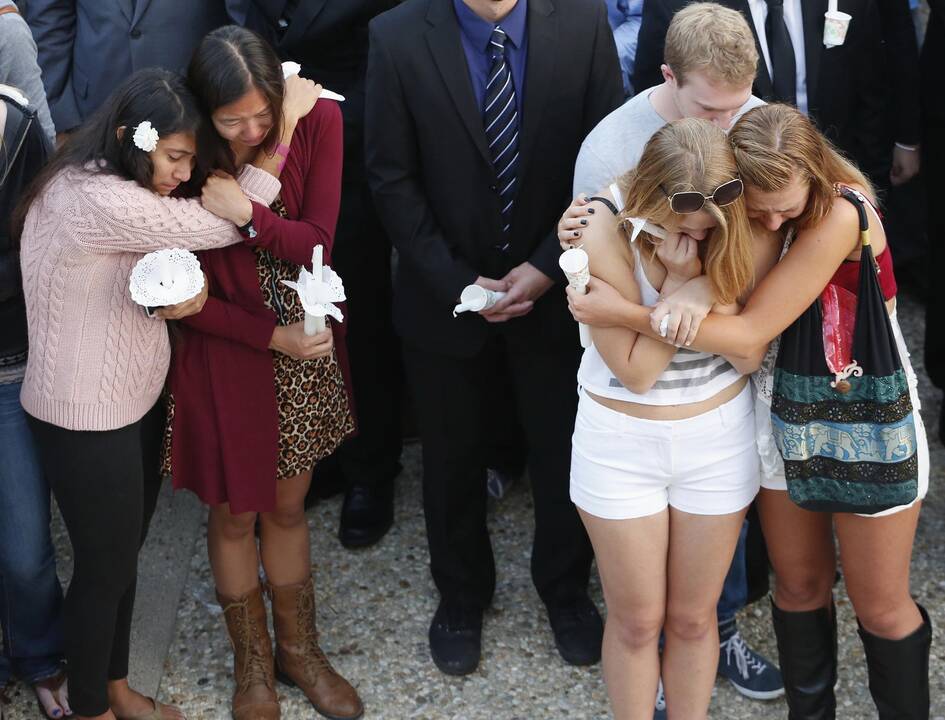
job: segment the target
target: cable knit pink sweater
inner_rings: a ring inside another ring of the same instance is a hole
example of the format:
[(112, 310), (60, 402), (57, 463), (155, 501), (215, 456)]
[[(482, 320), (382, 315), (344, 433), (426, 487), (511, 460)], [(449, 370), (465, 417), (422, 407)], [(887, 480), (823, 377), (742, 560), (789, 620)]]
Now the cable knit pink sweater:
[[(24, 409), (38, 419), (67, 429), (100, 431), (120, 428), (138, 420), (157, 402), (169, 367), (170, 347), (165, 321), (146, 317), (144, 309), (132, 301), (128, 287), (131, 270), (143, 254), (169, 246), (198, 250), (234, 244), (243, 240), (233, 224), (204, 210), (199, 201), (163, 197), (133, 182), (89, 167), (64, 169), (35, 200), (27, 216), (21, 243), (21, 262), (29, 330), (29, 356), (21, 396)], [(269, 206), (281, 189), (277, 178), (248, 165), (237, 179), (249, 198)]]

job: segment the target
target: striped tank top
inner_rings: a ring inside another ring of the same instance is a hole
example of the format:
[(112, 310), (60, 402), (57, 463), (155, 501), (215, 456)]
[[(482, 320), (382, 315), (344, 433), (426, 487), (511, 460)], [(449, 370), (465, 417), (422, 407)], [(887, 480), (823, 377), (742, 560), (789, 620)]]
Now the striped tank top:
[[(584, 351), (578, 374), (578, 382), (585, 390), (596, 395), (616, 400), (648, 405), (674, 405), (695, 403), (711, 398), (741, 378), (741, 374), (722, 356), (680, 347), (667, 367), (647, 393), (637, 394), (624, 387), (607, 365), (593, 344)], [(652, 306), (658, 302), (659, 294), (646, 277), (637, 244), (631, 243), (635, 259), (633, 272), (641, 293), (642, 304)], [(611, 191), (619, 205), (623, 205), (617, 188), (612, 186)]]

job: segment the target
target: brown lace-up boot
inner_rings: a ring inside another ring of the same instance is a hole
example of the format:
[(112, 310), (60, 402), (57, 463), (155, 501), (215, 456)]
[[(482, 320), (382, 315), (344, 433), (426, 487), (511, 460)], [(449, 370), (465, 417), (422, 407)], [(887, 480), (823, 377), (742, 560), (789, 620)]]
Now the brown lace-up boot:
[(232, 720), (280, 720), (280, 710), (274, 686), (274, 671), (272, 647), (268, 631), (266, 612), (261, 587), (257, 587), (245, 597), (236, 599), (225, 598), (217, 594), (217, 599), (223, 610), (228, 632), (234, 651), (234, 675), (236, 687), (232, 699)]
[(298, 584), (278, 587), (266, 584), (267, 591), (271, 598), (276, 640), (276, 677), (285, 684), (299, 687), (319, 713), (331, 720), (355, 720), (363, 714), (363, 706), (355, 689), (335, 671), (319, 646), (315, 620), (315, 602), (312, 581), (310, 579)]

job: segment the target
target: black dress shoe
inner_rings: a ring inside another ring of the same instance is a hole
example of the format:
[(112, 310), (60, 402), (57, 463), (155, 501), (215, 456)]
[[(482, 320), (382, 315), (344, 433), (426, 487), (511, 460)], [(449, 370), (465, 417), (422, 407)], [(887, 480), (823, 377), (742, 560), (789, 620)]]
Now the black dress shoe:
[(391, 528), (393, 521), (393, 482), (380, 485), (354, 485), (347, 491), (342, 505), (339, 532), (339, 538), (343, 546), (350, 549), (366, 547), (377, 543)]
[(597, 608), (587, 595), (583, 594), (547, 605), (547, 610), (557, 649), (563, 659), (569, 664), (579, 666), (596, 664), (600, 659), (603, 634), (603, 623)]
[(457, 676), (471, 674), (477, 667), (480, 659), (481, 647), (482, 610), (475, 607), (456, 604), (441, 600), (430, 626), (429, 633), (429, 642), (432, 659), (438, 668), (445, 674)]

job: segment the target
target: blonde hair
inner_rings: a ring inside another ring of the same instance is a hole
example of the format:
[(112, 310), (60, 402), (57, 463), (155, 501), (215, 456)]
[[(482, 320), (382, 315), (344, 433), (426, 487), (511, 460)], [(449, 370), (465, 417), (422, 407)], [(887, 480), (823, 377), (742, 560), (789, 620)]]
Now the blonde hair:
[(673, 16), (665, 38), (664, 59), (675, 75), (679, 86), (683, 85), (689, 72), (704, 71), (712, 79), (730, 86), (744, 87), (752, 84), (757, 71), (758, 55), (753, 34), (744, 16), (739, 12), (711, 2), (699, 2), (688, 5)]
[[(720, 185), (738, 176), (736, 163), (724, 131), (708, 121), (695, 118), (685, 118), (665, 125), (648, 142), (637, 166), (621, 178), (619, 183), (627, 202), (619, 216), (622, 225), (627, 226), (629, 217), (643, 217), (659, 225), (675, 224), (681, 217), (672, 211), (667, 197), (676, 191), (694, 190), (709, 195)], [(752, 237), (743, 198), (721, 208), (711, 201), (706, 201), (704, 208), (718, 223), (709, 232), (703, 265), (718, 300), (723, 303), (733, 302), (749, 285), (753, 278)], [(638, 239), (651, 258), (655, 253), (655, 242), (649, 234), (643, 232)]]
[(837, 183), (858, 186), (870, 196), (875, 197), (871, 184), (855, 165), (842, 156), (816, 128), (808, 117), (791, 106), (783, 104), (772, 104), (753, 109), (740, 118), (729, 134), (740, 175), (745, 183), (767, 193), (784, 191), (797, 176), (809, 183), (810, 195), (804, 211), (794, 222), (798, 229), (814, 226), (826, 217), (837, 194), (834, 187)]

